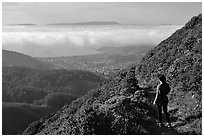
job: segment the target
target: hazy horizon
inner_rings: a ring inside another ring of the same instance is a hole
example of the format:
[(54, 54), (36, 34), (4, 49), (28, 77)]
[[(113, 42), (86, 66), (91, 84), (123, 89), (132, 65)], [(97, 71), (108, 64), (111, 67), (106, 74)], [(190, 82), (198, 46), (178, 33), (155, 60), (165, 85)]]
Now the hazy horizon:
[[(103, 47), (139, 46), (146, 45), (155, 46), (168, 37), (175, 31), (180, 28), (194, 16), (202, 12), (202, 2), (144, 2), (85, 2), (28, 2), (2, 2), (2, 48), (4, 49), (11, 50), (36, 57), (61, 56), (70, 56), (99, 53), (98, 48)], [(70, 23), (89, 22), (92, 21), (113, 21), (125, 25), (95, 25), (93, 24), (89, 25), (52, 25), (44, 25), (42, 24)], [(38, 24), (37, 26), (33, 25), (7, 25), (10, 24)], [(170, 25), (160, 25), (162, 24), (172, 24)]]
[(160, 42), (172, 34), (176, 30), (182, 27), (177, 25), (151, 26), (132, 26), (120, 25), (104, 26), (92, 25), (90, 26), (36, 26), (3, 26), (2, 39), (2, 48), (5, 49), (23, 53), (35, 57), (42, 57), (71, 56), (93, 54), (101, 53), (96, 49), (103, 47), (111, 47), (138, 46), (145, 45), (156, 46)]

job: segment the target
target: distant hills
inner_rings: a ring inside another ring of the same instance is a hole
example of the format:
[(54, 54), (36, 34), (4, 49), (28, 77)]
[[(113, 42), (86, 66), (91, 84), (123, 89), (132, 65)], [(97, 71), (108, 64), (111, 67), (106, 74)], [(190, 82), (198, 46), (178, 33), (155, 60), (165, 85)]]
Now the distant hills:
[(7, 24), (2, 26), (36, 26), (38, 24), (27, 23), (23, 23), (21, 24)]
[[(120, 23), (113, 21), (89, 21), (87, 22), (83, 22), (69, 23), (58, 23), (44, 24), (40, 24), (43, 25), (54, 25), (52, 26), (57, 25), (120, 25)], [(27, 24), (9, 24), (7, 25), (16, 26), (32, 26), (41, 25), (39, 24), (25, 23)]]
[[(62, 23), (58, 23), (42, 24), (34, 24), (30, 23), (14, 24), (8, 24), (6, 25), (13, 26), (36, 26), (40, 25), (38, 26), (43, 25), (54, 25), (52, 26), (57, 25), (126, 25), (122, 23), (121, 23), (114, 21), (86, 21), (88, 22), (83, 21), (85, 22), (80, 22), (68, 23), (64, 22)], [(125, 24), (127, 25), (143, 26), (145, 25), (143, 24)], [(170, 26), (175, 24), (157, 24), (159, 25), (166, 26)], [(150, 26), (154, 26), (156, 24), (149, 24)]]
[(12, 51), (6, 50), (3, 49), (2, 52), (2, 66), (17, 66), (33, 68), (38, 69), (49, 69), (53, 66), (50, 64), (41, 62), (34, 58), (30, 56), (20, 53)]
[(145, 55), (148, 51), (154, 47), (153, 45), (143, 45), (139, 46), (132, 46), (116, 47), (102, 47), (96, 50), (101, 51), (105, 53), (120, 55), (134, 55), (141, 56)]
[(117, 22), (111, 21), (91, 21), (89, 22), (85, 22), (71, 23), (59, 23), (47, 24), (50, 25), (121, 25)]
[[(70, 105), (65, 106), (60, 110), (51, 116), (43, 118), (31, 124), (22, 134), (36, 134), (45, 135), (72, 134), (79, 135), (87, 134), (91, 135), (96, 134), (102, 135), (123, 134), (129, 135), (136, 134), (152, 134), (156, 135), (160, 134), (164, 135), (179, 134), (202, 134), (202, 15), (194, 17), (182, 28), (178, 30), (165, 40), (146, 54), (139, 64), (120, 72), (110, 80), (101, 84), (101, 86), (77, 100)], [(173, 127), (174, 128), (159, 127), (157, 124), (156, 108), (152, 104), (152, 99), (156, 96), (151, 93), (155, 93), (155, 89), (158, 82), (156, 78), (156, 74), (165, 74), (172, 90), (169, 95), (169, 110)]]
[(54, 57), (42, 58), (38, 58), (40, 61), (45, 62), (52, 64), (56, 68), (64, 68), (70, 70), (76, 69), (90, 71), (95, 73), (104, 75), (109, 77), (110, 76), (116, 73), (118, 70), (123, 69), (127, 67), (137, 63), (148, 51), (154, 47), (153, 45), (145, 45), (141, 46), (134, 46), (114, 47), (102, 47), (96, 50), (102, 53), (98, 54), (94, 54), (77, 56)]

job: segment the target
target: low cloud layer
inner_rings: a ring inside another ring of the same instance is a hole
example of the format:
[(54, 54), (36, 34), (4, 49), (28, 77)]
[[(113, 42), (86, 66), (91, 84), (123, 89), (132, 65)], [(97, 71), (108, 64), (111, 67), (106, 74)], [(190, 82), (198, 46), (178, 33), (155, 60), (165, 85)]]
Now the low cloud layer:
[(39, 56), (43, 57), (52, 56), (68, 56), (97, 53), (96, 49), (107, 46), (131, 46), (150, 45), (154, 46), (172, 34), (176, 30), (182, 26), (168, 25), (162, 26), (97, 26), (88, 26), (90, 27), (82, 26), (69, 27), (67, 26), (4, 26), (2, 35), (3, 49), (13, 50), (19, 52), (33, 56)]

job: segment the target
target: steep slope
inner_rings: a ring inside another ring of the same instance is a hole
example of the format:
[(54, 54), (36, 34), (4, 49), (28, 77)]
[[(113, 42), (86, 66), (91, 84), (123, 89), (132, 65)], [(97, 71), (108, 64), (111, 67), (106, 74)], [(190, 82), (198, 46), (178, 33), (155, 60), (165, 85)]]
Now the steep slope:
[(184, 27), (177, 31), (168, 38), (160, 43), (160, 44), (148, 53), (141, 61), (136, 70), (137, 75), (139, 79), (143, 81), (143, 84), (147, 85), (150, 84), (155, 86), (155, 75), (159, 73), (164, 73), (167, 77), (167, 79), (170, 84), (172, 89), (170, 97), (170, 109), (175, 110), (175, 115), (181, 119), (186, 120), (190, 123), (196, 119), (198, 120), (197, 124), (193, 127), (189, 125), (189, 130), (193, 130), (195, 128), (199, 129), (201, 125), (202, 105), (202, 15), (200, 15), (192, 18)]
[[(22, 134), (202, 134), (201, 91), (201, 67), (202, 53), (201, 49), (202, 33), (202, 15), (198, 16), (193, 18), (184, 27), (173, 34), (167, 39), (162, 42), (145, 56), (137, 66), (120, 72), (117, 76), (113, 77), (110, 81), (104, 83), (97, 89), (90, 92), (83, 97), (75, 101), (69, 106), (65, 106), (56, 113), (41, 119), (31, 124)], [(158, 81), (154, 78), (158, 73), (162, 73), (166, 74), (172, 88), (170, 96), (170, 113), (174, 128), (170, 129), (164, 128), (160, 128), (157, 124), (156, 111), (154, 107), (151, 103), (154, 96), (152, 88), (155, 88)], [(138, 79), (141, 87), (139, 87), (137, 79)]]
[(27, 55), (22, 54), (17, 52), (5, 50), (2, 50), (2, 66), (16, 66), (27, 67), (39, 69), (48, 69), (52, 67), (52, 65), (50, 64), (41, 62), (34, 58)]

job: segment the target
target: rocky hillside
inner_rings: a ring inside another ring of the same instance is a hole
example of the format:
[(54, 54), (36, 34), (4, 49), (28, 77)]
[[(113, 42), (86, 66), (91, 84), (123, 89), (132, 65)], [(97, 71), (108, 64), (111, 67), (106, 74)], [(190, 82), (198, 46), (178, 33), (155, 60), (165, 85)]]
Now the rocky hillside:
[[(200, 15), (192, 18), (184, 27), (177, 31), (168, 38), (160, 43), (160, 44), (148, 53), (141, 61), (136, 70), (137, 75), (138, 79), (142, 80), (144, 85), (150, 85), (155, 88), (155, 74), (162, 73), (166, 75), (169, 83), (170, 83), (172, 89), (170, 97), (170, 108), (175, 111), (175, 116), (181, 119), (186, 120), (191, 122), (197, 119), (197, 126), (201, 126), (202, 104), (202, 15)], [(198, 127), (193, 127), (189, 125), (189, 130), (192, 130), (194, 128), (200, 128)]]
[[(64, 107), (56, 113), (47, 116), (31, 124), (22, 134), (110, 134), (108, 135), (115, 134), (201, 134), (202, 132), (201, 85), (201, 74), (202, 70), (201, 66), (202, 54), (201, 48), (202, 36), (202, 15), (198, 16), (193, 18), (182, 28), (174, 33), (167, 39), (163, 41), (146, 55), (137, 66), (131, 68), (120, 72), (120, 73), (109, 81), (101, 84), (101, 86), (75, 101), (70, 105)], [(166, 74), (168, 81), (172, 88), (170, 95), (170, 105), (169, 109), (173, 128), (160, 128), (157, 124), (156, 109), (152, 104), (152, 100), (154, 96), (154, 89), (157, 83), (155, 75), (159, 73)]]

